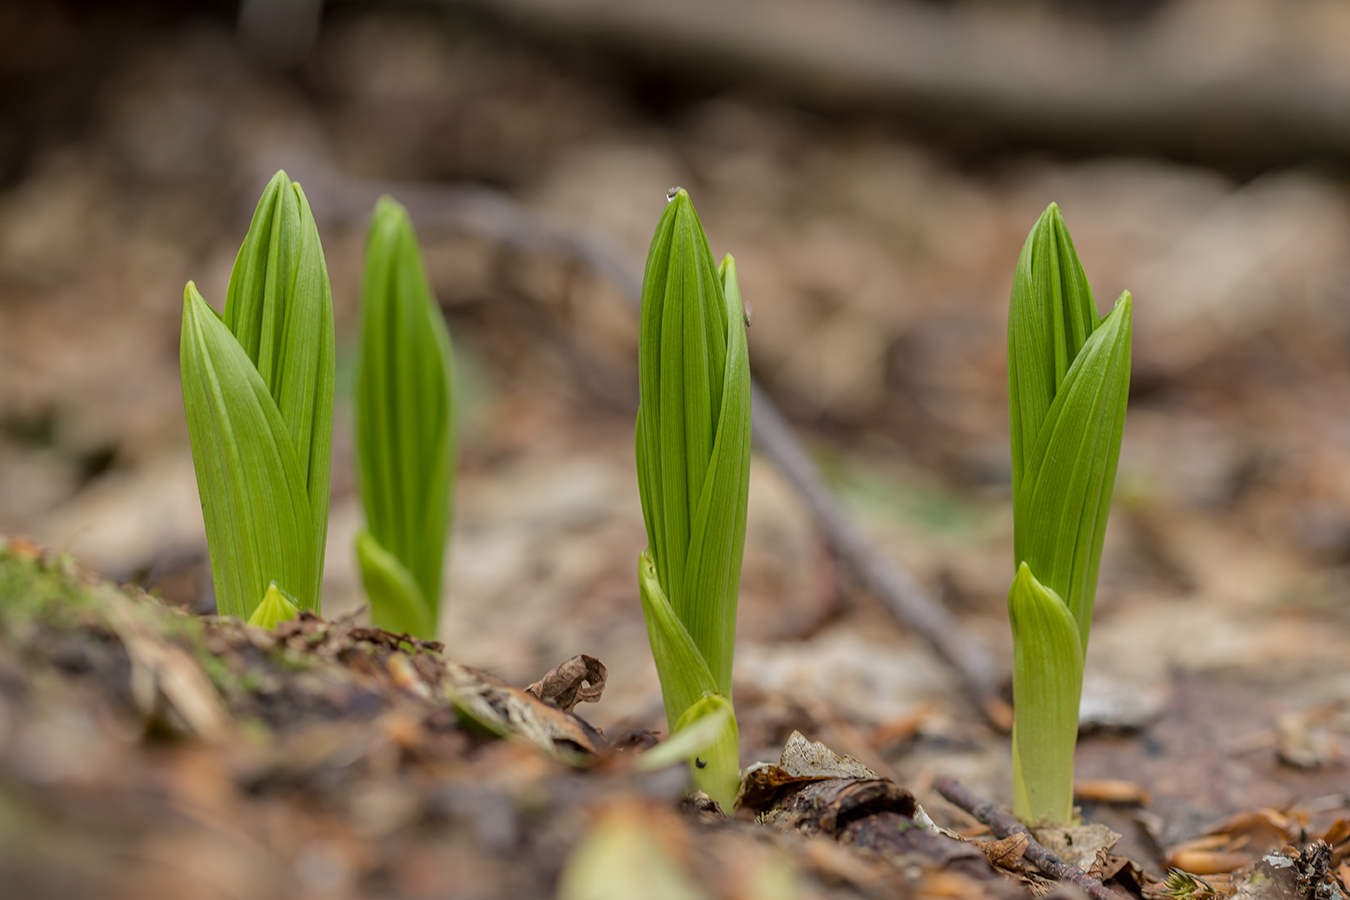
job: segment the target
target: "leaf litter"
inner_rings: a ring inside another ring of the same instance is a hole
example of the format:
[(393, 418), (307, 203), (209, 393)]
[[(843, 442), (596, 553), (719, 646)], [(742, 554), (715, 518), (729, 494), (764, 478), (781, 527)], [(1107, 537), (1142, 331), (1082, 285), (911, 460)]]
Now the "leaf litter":
[[(776, 762), (747, 769), (736, 810), (722, 810), (699, 794), (680, 802), (689, 778), (682, 764), (648, 772), (636, 763), (652, 739), (625, 734), (613, 741), (574, 712), (577, 703), (598, 700), (608, 677), (603, 662), (583, 655), (565, 661), (525, 690), (446, 659), (441, 645), (358, 624), (354, 614), (327, 622), (309, 611), (269, 632), (226, 617), (191, 617), (137, 590), (115, 586), (17, 539), (0, 549), (0, 583), (8, 600), (0, 615), (0, 762), (7, 839), (0, 866), (47, 889), (34, 868), (63, 864), (72, 896), (107, 887), (111, 896), (167, 897), (198, 890), (207, 874), (228, 869), (219, 896), (549, 896), (628, 896), (656, 871), (669, 897), (887, 896), (1010, 897), (1061, 890), (1025, 860), (1026, 835), (973, 841), (935, 823), (907, 788), (795, 731)], [(1304, 900), (1339, 900), (1350, 831), (1343, 818), (1307, 849), (1306, 816), (1264, 810), (1218, 823), (1209, 836), (1171, 854), (1249, 851), (1241, 860), (1252, 872), (1289, 869), (1307, 885)], [(1119, 837), (1100, 825), (1079, 829), (1058, 844), (1039, 831), (1046, 846), (1135, 895), (1182, 898), (1175, 877), (1161, 886), (1109, 849)], [(1191, 895), (1248, 889), (1240, 875), (1224, 881), (1195, 881)]]
[[(751, 771), (742, 811), (729, 818), (707, 799), (679, 802), (689, 780), (683, 764), (642, 772), (631, 736), (612, 741), (569, 709), (599, 698), (607, 677), (601, 661), (584, 655), (565, 661), (525, 691), (444, 658), (441, 645), (360, 625), (354, 615), (326, 621), (307, 611), (269, 632), (226, 617), (192, 617), (134, 589), (119, 588), (23, 542), (10, 541), (0, 552), (0, 755), (7, 840), (0, 855), (3, 870), (45, 885), (35, 868), (66, 863), (71, 896), (111, 886), (109, 896), (160, 897), (197, 895), (209, 873), (230, 872), (213, 888), (219, 896), (542, 896), (589, 897), (598, 878), (609, 891), (646, 884), (654, 871), (670, 897), (873, 896), (900, 886), (923, 895), (1013, 896), (979, 849), (932, 825), (907, 789), (797, 733), (787, 742), (779, 766)], [(90, 856), (72, 834), (105, 850)]]

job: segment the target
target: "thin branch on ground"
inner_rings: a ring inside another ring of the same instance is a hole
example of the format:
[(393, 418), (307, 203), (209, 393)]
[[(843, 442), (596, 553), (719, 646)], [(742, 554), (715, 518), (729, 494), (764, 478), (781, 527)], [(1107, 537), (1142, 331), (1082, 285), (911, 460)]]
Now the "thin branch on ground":
[[(881, 599), (891, 613), (925, 640), (958, 672), (966, 691), (993, 726), (1006, 731), (1011, 725), (1010, 709), (997, 694), (1001, 676), (987, 648), (961, 625), (952, 613), (929, 596), (915, 578), (875, 547), (849, 518), (826, 487), (813, 461), (785, 418), (757, 383), (752, 382), (752, 430), (757, 445), (777, 466), (803, 500), (835, 553), (849, 562), (864, 585)], [(295, 179), (302, 182), (318, 216), (348, 225), (366, 220), (377, 196), (385, 192), (397, 197), (420, 228), (455, 228), (485, 236), (517, 249), (557, 253), (576, 260), (615, 285), (636, 307), (641, 296), (642, 272), (615, 246), (571, 227), (556, 225), (497, 190), (474, 186), (389, 183), (351, 179), (307, 158), (277, 160)]]
[(980, 799), (953, 778), (939, 775), (934, 781), (934, 787), (942, 797), (970, 814), (989, 828), (1000, 839), (1016, 834), (1024, 834), (1028, 842), (1023, 856), (1039, 868), (1046, 876), (1062, 881), (1068, 881), (1084, 891), (1093, 900), (1121, 900), (1121, 896), (1079, 868), (1064, 862), (1044, 848), (1018, 819), (992, 802)]

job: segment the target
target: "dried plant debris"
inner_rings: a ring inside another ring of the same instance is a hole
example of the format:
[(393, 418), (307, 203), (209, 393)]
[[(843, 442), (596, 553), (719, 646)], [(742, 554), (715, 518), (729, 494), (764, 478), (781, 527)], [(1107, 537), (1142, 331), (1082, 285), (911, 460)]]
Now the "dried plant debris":
[(1010, 872), (1020, 874), (1027, 870), (1022, 860), (1029, 843), (1028, 837), (1025, 833), (1010, 834), (1007, 838), (984, 841), (979, 844), (980, 848), (990, 862), (998, 868)]
[(604, 745), (603, 735), (579, 718), (541, 699), (535, 693), (509, 686), (483, 673), (451, 663), (445, 663), (445, 690), (457, 707), (475, 722), (500, 736), (521, 740), (569, 764), (582, 765)]
[(770, 809), (786, 788), (811, 782), (837, 778), (878, 779), (877, 773), (851, 757), (837, 755), (822, 743), (810, 741), (797, 731), (793, 731), (785, 745), (778, 764), (760, 762), (752, 765), (743, 774), (742, 785), (734, 805), (758, 811)]
[(607, 670), (603, 663), (595, 657), (583, 654), (573, 657), (549, 671), (543, 678), (525, 688), (526, 692), (569, 713), (578, 702), (598, 702), (603, 693), (607, 677)]
[(1219, 891), (1205, 878), (1172, 867), (1168, 870), (1165, 880), (1160, 884), (1152, 885), (1145, 889), (1145, 896), (1153, 900), (1207, 900), (1228, 895)]
[(1330, 703), (1281, 715), (1278, 720), (1276, 750), (1278, 760), (1284, 765), (1298, 769), (1315, 769), (1342, 763), (1350, 754), (1350, 705), (1343, 703)]
[(1102, 874), (1110, 851), (1120, 839), (1121, 835), (1100, 824), (1091, 823), (1075, 826), (1053, 826), (1034, 829), (1034, 835), (1044, 848), (1069, 865), (1075, 866), (1095, 878), (1104, 880)]
[[(445, 659), (439, 644), (364, 626), (351, 616), (329, 622), (307, 612), (269, 632), (230, 618), (189, 616), (140, 592), (114, 587), (23, 541), (0, 542), (0, 877), (26, 897), (176, 898), (185, 896), (520, 897), (662, 896), (722, 898), (942, 896), (980, 900), (1063, 890), (1026, 865), (1018, 839), (972, 843), (934, 826), (910, 792), (859, 762), (794, 732), (776, 765), (760, 764), (744, 773), (739, 814), (729, 817), (690, 786), (683, 765), (648, 772), (636, 762), (653, 737), (633, 732), (612, 742), (566, 707), (599, 695), (606, 672), (594, 658), (569, 659), (526, 691)], [(1341, 821), (1324, 834), (1324, 848), (1259, 859), (1256, 854), (1299, 842), (1307, 820), (1292, 812), (1262, 810), (1219, 823), (1215, 847), (1241, 850), (1254, 865), (1230, 878), (1204, 878), (1174, 900), (1199, 900), (1244, 889), (1256, 900), (1344, 900), (1342, 884), (1350, 827)], [(1103, 877), (1135, 893), (1145, 880), (1130, 861), (1099, 852), (1093, 859)], [(1289, 896), (1255, 892), (1260, 877), (1288, 881)], [(1147, 887), (1149, 900), (1173, 896)]]
[[(1222, 822), (1210, 834), (1169, 855), (1169, 859), (1194, 864), (1195, 869), (1170, 868), (1164, 882), (1143, 887), (1143, 895), (1149, 900), (1210, 900), (1237, 896), (1243, 900), (1345, 900), (1350, 866), (1344, 863), (1350, 843), (1350, 825), (1344, 819), (1338, 820), (1319, 838), (1309, 839), (1305, 815), (1265, 809), (1240, 814)], [(1217, 867), (1221, 861), (1224, 872), (1211, 875), (1204, 870)]]
[(1333, 862), (1334, 857), (1332, 845), (1325, 840), (1315, 840), (1300, 850), (1290, 847), (1264, 858), (1262, 862), (1277, 869), (1293, 871), (1302, 900), (1346, 900), (1347, 894), (1344, 879)]
[(1076, 779), (1074, 783), (1074, 800), (1114, 805), (1131, 806), (1146, 806), (1152, 802), (1152, 794), (1141, 785), (1131, 781), (1118, 779)]
[(852, 758), (836, 754), (822, 743), (811, 741), (795, 731), (786, 743), (778, 765), (760, 763), (746, 771), (737, 806), (757, 813), (758, 821), (781, 833), (817, 839), (828, 838), (862, 850), (905, 871), (956, 878), (971, 891), (977, 883), (999, 881), (993, 891), (1016, 890), (1014, 884), (1003, 881), (980, 847), (934, 826), (910, 792)]
[(445, 659), (438, 644), (363, 626), (351, 617), (328, 622), (308, 612), (270, 632), (230, 618), (188, 616), (138, 591), (114, 587), (22, 541), (0, 542), (0, 881), (32, 900), (89, 896), (127, 898), (343, 896), (388, 898), (673, 896), (718, 898), (1011, 897), (1023, 889), (990, 866), (980, 848), (935, 830), (907, 790), (796, 734), (776, 771), (777, 808), (758, 821), (727, 817), (697, 792), (681, 802), (690, 780), (683, 765), (648, 772), (632, 762), (651, 736), (634, 732), (613, 743), (563, 706), (597, 695), (605, 674), (600, 662), (583, 657), (563, 664), (539, 681), (541, 697)]
[(1284, 811), (1268, 808), (1240, 812), (1211, 826), (1203, 835), (1169, 848), (1165, 860), (1167, 866), (1198, 875), (1213, 875), (1234, 872), (1250, 865), (1261, 855), (1290, 844), (1307, 841), (1307, 815), (1296, 811)]

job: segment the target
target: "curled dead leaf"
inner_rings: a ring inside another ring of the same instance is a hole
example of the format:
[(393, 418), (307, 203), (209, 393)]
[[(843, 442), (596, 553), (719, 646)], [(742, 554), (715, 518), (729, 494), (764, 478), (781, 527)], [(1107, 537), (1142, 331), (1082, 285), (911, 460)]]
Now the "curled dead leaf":
[(496, 734), (532, 745), (549, 755), (571, 765), (585, 765), (600, 748), (603, 736), (574, 715), (543, 701), (533, 694), (505, 684), (481, 672), (451, 663), (446, 663), (443, 686), (451, 702), (472, 720)]
[(1029, 838), (1025, 833), (1015, 833), (1006, 838), (978, 843), (979, 847), (992, 864), (996, 867), (1010, 872), (1020, 872), (1022, 868), (1021, 859), (1027, 849)]
[(607, 669), (600, 660), (590, 655), (581, 654), (571, 658), (555, 667), (539, 680), (525, 688), (526, 692), (564, 711), (570, 712), (578, 702), (596, 702), (601, 698), (607, 679)]
[(887, 780), (830, 778), (808, 783), (761, 816), (761, 821), (781, 832), (808, 835), (822, 834), (837, 837), (846, 825), (861, 818), (875, 817), (882, 813), (892, 813), (906, 822), (911, 822), (917, 805), (909, 791)]

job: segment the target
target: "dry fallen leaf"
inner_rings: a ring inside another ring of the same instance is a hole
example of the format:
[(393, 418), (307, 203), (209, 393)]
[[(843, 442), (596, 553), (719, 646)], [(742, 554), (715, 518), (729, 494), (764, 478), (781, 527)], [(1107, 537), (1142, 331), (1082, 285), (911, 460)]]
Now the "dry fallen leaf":
[(578, 702), (599, 702), (607, 680), (607, 669), (599, 659), (589, 655), (582, 654), (573, 657), (550, 670), (544, 677), (525, 688), (526, 692), (569, 713)]
[(779, 765), (791, 775), (801, 778), (861, 778), (874, 779), (878, 777), (877, 773), (852, 757), (839, 755), (822, 743), (810, 741), (798, 732), (794, 730), (785, 745)]
[(1028, 836), (1024, 833), (1015, 833), (1004, 839), (982, 842), (977, 844), (992, 864), (999, 868), (1019, 874), (1024, 868), (1021, 861), (1029, 842)]
[(1197, 875), (1211, 875), (1230, 873), (1253, 862), (1253, 857), (1243, 854), (1204, 850), (1184, 850), (1170, 853), (1165, 861), (1166, 867), (1179, 869)]
[(1110, 779), (1081, 779), (1074, 782), (1074, 795), (1076, 800), (1119, 805), (1147, 805), (1153, 801), (1149, 790), (1131, 781)]
[(543, 701), (533, 694), (505, 684), (490, 676), (472, 669), (446, 662), (444, 688), (454, 704), (480, 725), (501, 736), (521, 740), (566, 763), (579, 766), (600, 750), (603, 736), (574, 715)]
[(1121, 835), (1098, 823), (1077, 826), (1036, 828), (1032, 832), (1044, 848), (1063, 861), (1097, 877), (1095, 870), (1100, 871), (1105, 855), (1121, 839)]

